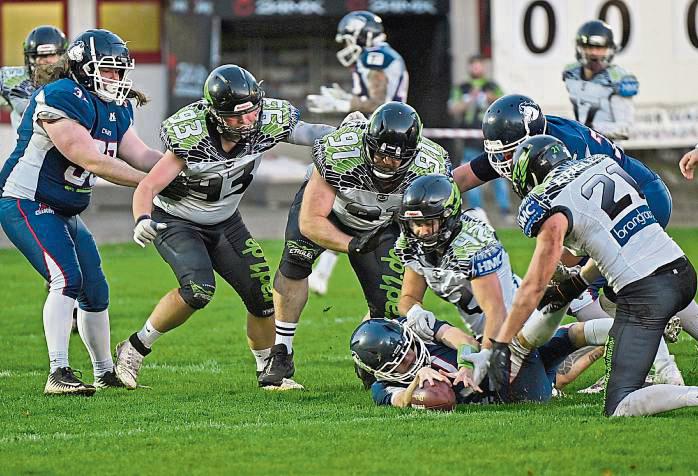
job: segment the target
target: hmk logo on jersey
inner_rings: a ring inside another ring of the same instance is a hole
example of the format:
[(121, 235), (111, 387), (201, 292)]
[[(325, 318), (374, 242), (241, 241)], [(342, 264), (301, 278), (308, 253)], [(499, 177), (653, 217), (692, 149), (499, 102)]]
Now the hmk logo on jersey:
[(116, 122), (116, 117), (115, 112), (110, 112), (109, 117), (109, 121), (112, 122)]
[(474, 266), (476, 272), (474, 276), (481, 276), (489, 273), (501, 267), (503, 258), (502, 248), (498, 248), (496, 253), (494, 256), (484, 257), (477, 256), (474, 261)]
[(522, 204), (520, 210), (519, 209), (518, 223), (526, 235), (530, 237), (532, 232), (533, 226), (545, 215), (545, 211), (539, 203), (529, 197), (527, 197)]
[(632, 236), (641, 230), (650, 225), (657, 223), (654, 216), (647, 205), (642, 205), (629, 213), (612, 228), (611, 233), (620, 246), (624, 246), (629, 241)]

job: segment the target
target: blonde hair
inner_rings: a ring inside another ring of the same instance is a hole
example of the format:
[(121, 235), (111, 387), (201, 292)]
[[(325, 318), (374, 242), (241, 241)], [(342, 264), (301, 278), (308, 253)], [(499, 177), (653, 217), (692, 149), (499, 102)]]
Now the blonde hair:
[[(35, 68), (33, 80), (37, 87), (40, 87), (63, 78), (72, 78), (69, 64), (67, 54), (63, 54), (55, 64), (48, 65), (44, 68)], [(133, 99), (139, 107), (149, 103), (149, 98), (142, 92), (133, 88), (132, 88), (127, 95), (127, 99)]]

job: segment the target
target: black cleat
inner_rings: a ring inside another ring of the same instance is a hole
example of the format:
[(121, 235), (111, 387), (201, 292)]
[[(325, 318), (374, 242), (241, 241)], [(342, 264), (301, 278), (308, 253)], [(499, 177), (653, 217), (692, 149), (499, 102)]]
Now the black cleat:
[(69, 367), (59, 368), (50, 374), (45, 387), (44, 394), (51, 395), (75, 395), (92, 396), (96, 390), (95, 386), (86, 384), (76, 377), (75, 372), (82, 374), (78, 371), (75, 371)]
[(112, 388), (126, 388), (126, 386), (117, 378), (115, 369), (100, 376), (96, 377), (93, 384), (95, 388), (99, 389)]
[(260, 387), (273, 386), (280, 386), (285, 378), (289, 379), (294, 375), (295, 369), (293, 359), (293, 353), (288, 354), (286, 344), (275, 344), (271, 349), (269, 357), (267, 358), (265, 367), (258, 379), (258, 383)]

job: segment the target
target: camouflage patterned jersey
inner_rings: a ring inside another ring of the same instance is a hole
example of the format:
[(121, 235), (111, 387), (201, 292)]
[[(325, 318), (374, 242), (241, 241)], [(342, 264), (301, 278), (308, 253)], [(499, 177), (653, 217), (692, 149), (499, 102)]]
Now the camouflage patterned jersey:
[(464, 321), (478, 337), (483, 334), (485, 317), (472, 293), (471, 280), (496, 272), (502, 288), (505, 305), (509, 310), (513, 302), (514, 293), (518, 287), (518, 280), (512, 272), (508, 256), (502, 245), (497, 239), (494, 229), (485, 223), (464, 213), (461, 218), (461, 229), (448, 246), (438, 263), (431, 263), (418, 241), (401, 234), (395, 245), (396, 253), (404, 265), (424, 277), (429, 288), (441, 298), (456, 305)]
[(317, 170), (324, 179), (337, 192), (332, 210), (340, 222), (352, 229), (363, 231), (370, 230), (390, 219), (399, 208), (405, 190), (416, 177), (431, 173), (450, 174), (451, 168), (447, 151), (429, 139), (423, 138), (418, 146), (419, 152), (396, 188), (391, 191), (382, 191), (376, 186), (374, 177), (367, 163), (367, 152), (363, 144), (363, 135), (367, 126), (366, 122), (353, 122), (316, 141), (313, 151), (313, 159)]
[[(180, 201), (172, 201), (160, 195), (153, 200), (156, 205), (172, 215), (204, 225), (219, 223), (230, 217), (237, 209), (243, 194), (251, 182), (260, 162), (263, 153), (282, 141), (300, 144), (309, 145), (317, 138), (333, 130), (330, 126), (307, 124), (299, 120), (299, 111), (286, 100), (264, 98), (263, 102), (261, 130), (250, 138), (242, 140), (228, 153), (223, 151), (215, 123), (208, 118), (206, 101), (201, 100), (183, 108), (161, 124), (161, 139), (167, 148), (187, 163), (180, 175), (185, 178), (191, 192)], [(307, 138), (300, 138), (298, 129), (303, 130)]]
[(29, 100), (36, 88), (28, 75), (25, 66), (19, 67), (4, 67), (0, 68), (0, 105), (7, 104), (12, 109), (11, 116), (12, 129), (17, 130), (21, 121), (21, 117), (29, 102)]

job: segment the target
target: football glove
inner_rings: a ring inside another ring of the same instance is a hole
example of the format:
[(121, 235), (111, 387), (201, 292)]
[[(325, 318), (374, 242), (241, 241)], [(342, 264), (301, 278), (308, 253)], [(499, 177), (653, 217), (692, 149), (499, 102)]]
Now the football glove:
[(338, 100), (349, 101), (352, 99), (352, 94), (346, 91), (337, 83), (333, 83), (331, 87), (321, 86), (321, 95), (325, 96), (332, 97)]
[(503, 402), (509, 402), (509, 392), (511, 368), (511, 352), (507, 343), (503, 343), (490, 339), (493, 345), (489, 361), (489, 367), (488, 371), (489, 381)]
[(548, 286), (538, 306), (539, 311), (545, 309), (545, 312), (554, 312), (559, 310), (581, 295), (587, 289), (588, 284), (580, 274), (578, 274), (558, 284)]
[(487, 374), (490, 364), (490, 360), (492, 351), (489, 349), (483, 349), (478, 352), (468, 354), (463, 356), (463, 359), (472, 363), (474, 367), (472, 380), (478, 387)]
[(367, 121), (367, 119), (364, 114), (358, 111), (356, 111), (349, 113), (342, 121), (339, 127), (342, 127), (350, 123), (355, 122), (360, 122), (362, 123)]
[(414, 304), (409, 310), (406, 315), (407, 319), (405, 324), (421, 338), (427, 341), (433, 342), (434, 338), (434, 328), (436, 321), (435, 315), (431, 312), (424, 309), (418, 304)]
[(323, 94), (317, 95), (311, 94), (306, 97), (307, 105), (309, 110), (314, 113), (332, 113), (336, 112), (347, 113), (350, 111), (350, 100), (340, 99), (328, 94)]
[(151, 219), (150, 215), (144, 215), (139, 217), (135, 226), (133, 238), (136, 243), (142, 247), (144, 247), (155, 239), (159, 231), (164, 230), (168, 226), (164, 223), (159, 223)]
[(170, 200), (179, 201), (187, 195), (189, 191), (189, 187), (187, 185), (186, 179), (180, 176), (176, 176), (170, 183), (158, 194)]

